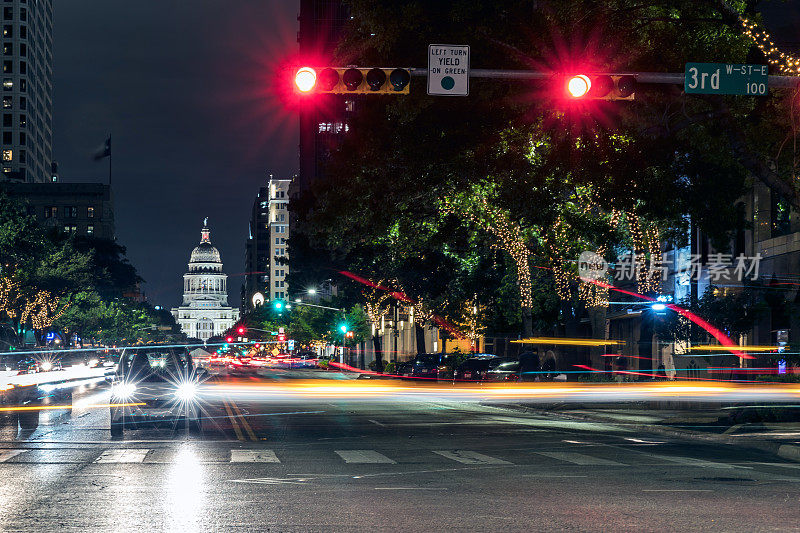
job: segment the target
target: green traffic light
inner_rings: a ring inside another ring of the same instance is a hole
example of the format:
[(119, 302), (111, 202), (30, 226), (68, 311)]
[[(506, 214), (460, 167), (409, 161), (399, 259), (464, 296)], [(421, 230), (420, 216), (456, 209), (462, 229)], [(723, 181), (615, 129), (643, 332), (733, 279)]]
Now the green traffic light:
[(277, 310), (281, 310), (283, 307), (283, 302), (279, 300), (276, 300), (274, 303), (274, 308)]
[(347, 333), (348, 328), (347, 324), (341, 324), (339, 328), (342, 333), (345, 334)]

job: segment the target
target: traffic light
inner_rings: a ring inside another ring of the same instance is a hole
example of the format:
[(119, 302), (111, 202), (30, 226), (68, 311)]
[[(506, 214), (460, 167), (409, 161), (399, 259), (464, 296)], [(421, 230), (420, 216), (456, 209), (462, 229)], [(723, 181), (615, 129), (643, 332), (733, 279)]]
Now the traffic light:
[(239, 326), (237, 329), (237, 333), (240, 335), (242, 335), (246, 333), (246, 328), (243, 326)]
[(318, 72), (310, 67), (302, 67), (295, 70), (295, 87), (302, 93), (316, 93), (349, 94), (355, 93), (368, 94), (410, 94), (410, 70), (400, 68), (389, 69), (375, 68), (337, 68), (327, 67), (322, 69)]
[(234, 339), (230, 336), (226, 337), (226, 343), (231, 343), (233, 340)]
[(598, 99), (607, 100), (634, 100), (636, 85), (636, 78), (632, 75), (608, 75), (604, 74), (598, 75), (576, 74), (563, 78), (563, 88), (566, 95), (569, 99), (578, 100)]
[(348, 330), (348, 327), (346, 323), (342, 323), (339, 327), (340, 331), (344, 334), (346, 334)]
[(281, 300), (274, 300), (273, 304), (273, 308), (277, 311), (282, 311), (284, 307), (284, 302)]

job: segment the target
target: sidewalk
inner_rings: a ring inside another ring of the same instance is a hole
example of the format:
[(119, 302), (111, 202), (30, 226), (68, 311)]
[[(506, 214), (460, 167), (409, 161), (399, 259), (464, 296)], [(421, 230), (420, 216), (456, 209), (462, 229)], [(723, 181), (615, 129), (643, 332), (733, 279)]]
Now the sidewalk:
[(647, 432), (679, 437), (704, 440), (767, 451), (788, 460), (800, 462), (800, 406), (734, 406), (682, 409), (660, 409), (656, 406), (636, 404), (627, 409), (621, 405), (587, 406), (565, 405), (561, 404), (544, 408), (540, 405), (504, 405), (504, 407), (551, 416), (557, 416), (571, 419), (610, 423)]

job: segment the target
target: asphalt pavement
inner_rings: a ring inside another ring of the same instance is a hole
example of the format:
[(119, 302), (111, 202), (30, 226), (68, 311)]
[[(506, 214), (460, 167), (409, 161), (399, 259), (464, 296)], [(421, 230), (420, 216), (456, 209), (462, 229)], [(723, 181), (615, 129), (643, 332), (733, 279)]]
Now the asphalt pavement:
[[(126, 431), (123, 440), (110, 438), (108, 409), (86, 407), (109, 401), (105, 384), (83, 386), (69, 396), (48, 398), (45, 411), (5, 412), (0, 417), (0, 528), (4, 531), (480, 531), (787, 531), (798, 530), (800, 465), (757, 450), (648, 433), (638, 428), (611, 422), (563, 419), (560, 415), (457, 402), (377, 402), (367, 401), (275, 402), (222, 398), (205, 404), (203, 433), (195, 436), (182, 427), (148, 426)], [(240, 378), (230, 383), (251, 384), (267, 379), (288, 379), (312, 374), (275, 372), (274, 376)]]

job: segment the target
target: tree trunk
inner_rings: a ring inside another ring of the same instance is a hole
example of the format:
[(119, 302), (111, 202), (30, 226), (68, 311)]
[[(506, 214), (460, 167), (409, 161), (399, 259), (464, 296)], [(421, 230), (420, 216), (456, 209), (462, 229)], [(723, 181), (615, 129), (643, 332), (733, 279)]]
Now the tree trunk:
[(427, 353), (426, 349), (425, 340), (425, 330), (423, 326), (415, 322), (416, 346), (416, 350), (418, 354)]
[(372, 336), (374, 355), (375, 353), (376, 372), (381, 373), (383, 372), (382, 346), (381, 337), (376, 334)]
[(522, 307), (523, 338), (529, 338), (533, 336), (533, 324), (532, 309), (529, 307)]

